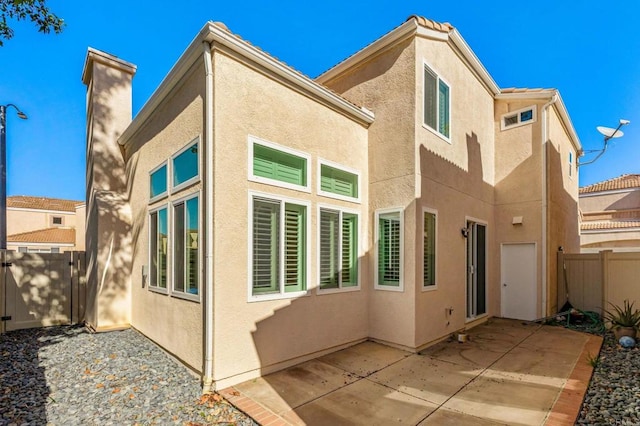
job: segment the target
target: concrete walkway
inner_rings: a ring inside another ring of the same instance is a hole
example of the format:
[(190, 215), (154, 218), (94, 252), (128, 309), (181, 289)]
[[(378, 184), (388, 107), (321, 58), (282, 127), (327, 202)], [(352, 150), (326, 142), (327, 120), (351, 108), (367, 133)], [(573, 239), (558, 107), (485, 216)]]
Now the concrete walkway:
[(559, 328), (512, 320), (494, 319), (468, 331), (469, 342), (444, 341), (416, 354), (372, 342), (365, 342), (270, 375), (223, 390), (222, 395), (263, 425), (340, 425), (345, 424), (384, 425), (391, 424), (428, 425), (573, 425), (577, 415), (592, 373), (588, 358), (598, 354), (602, 341), (600, 337)]

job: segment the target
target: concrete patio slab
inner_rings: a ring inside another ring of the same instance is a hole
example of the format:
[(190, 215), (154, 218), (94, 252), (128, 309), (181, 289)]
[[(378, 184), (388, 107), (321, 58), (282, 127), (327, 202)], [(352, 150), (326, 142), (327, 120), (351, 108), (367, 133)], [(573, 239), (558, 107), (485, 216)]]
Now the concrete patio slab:
[(358, 375), (361, 377), (366, 377), (382, 369), (411, 355), (412, 353), (369, 341), (317, 358), (318, 360)]
[(512, 320), (492, 319), (468, 331), (470, 342), (459, 343), (453, 339), (439, 343), (417, 354), (371, 342), (365, 342), (276, 373), (220, 391), (231, 402), (264, 425), (414, 424), (427, 425), (573, 425), (593, 369), (588, 362), (588, 353), (598, 353), (602, 338), (559, 328)]
[(466, 366), (443, 361), (426, 356), (414, 355), (398, 362), (372, 375), (368, 379), (383, 385), (436, 404), (442, 404), (483, 371)]
[(364, 378), (301, 407), (295, 412), (305, 424), (314, 425), (352, 425), (356, 424), (367, 425), (416, 424), (426, 417), (436, 409), (436, 405), (391, 388), (385, 387)]

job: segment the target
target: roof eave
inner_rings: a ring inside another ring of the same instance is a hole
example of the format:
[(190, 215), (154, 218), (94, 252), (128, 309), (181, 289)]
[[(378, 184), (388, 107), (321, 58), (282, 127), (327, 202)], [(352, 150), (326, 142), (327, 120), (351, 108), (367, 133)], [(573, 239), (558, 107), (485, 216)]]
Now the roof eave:
[(121, 145), (125, 145), (136, 132), (150, 117), (160, 104), (175, 87), (183, 76), (202, 54), (202, 43), (218, 43), (240, 54), (279, 76), (287, 80), (346, 114), (359, 123), (368, 126), (375, 120), (373, 112), (353, 104), (307, 77), (297, 72), (255, 47), (210, 21), (208, 21), (180, 57), (173, 67), (118, 140)]

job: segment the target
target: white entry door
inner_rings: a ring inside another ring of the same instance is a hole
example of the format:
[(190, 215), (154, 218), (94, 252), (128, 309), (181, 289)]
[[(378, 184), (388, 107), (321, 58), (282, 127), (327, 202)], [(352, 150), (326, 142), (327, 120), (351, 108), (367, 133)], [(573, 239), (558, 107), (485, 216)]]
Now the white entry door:
[(537, 292), (536, 243), (523, 243), (519, 244), (502, 244), (501, 249), (501, 317), (525, 320), (532, 320), (537, 319)]

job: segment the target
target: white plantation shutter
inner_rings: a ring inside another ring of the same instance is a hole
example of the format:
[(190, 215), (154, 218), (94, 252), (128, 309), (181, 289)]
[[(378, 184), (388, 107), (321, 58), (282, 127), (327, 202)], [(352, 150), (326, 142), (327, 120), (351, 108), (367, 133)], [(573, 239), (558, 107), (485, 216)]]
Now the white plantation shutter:
[(305, 275), (305, 211), (304, 207), (286, 203), (285, 206), (285, 219), (284, 228), (285, 252), (284, 257), (285, 261), (284, 268), (285, 290), (287, 292), (304, 290), (306, 278)]
[(424, 122), (430, 127), (435, 130), (437, 129), (437, 110), (438, 106), (437, 95), (437, 76), (429, 69), (425, 66), (424, 75)]
[(339, 251), (337, 241), (339, 233), (339, 213), (334, 211), (322, 210), (320, 212), (320, 288), (338, 288), (338, 275)]
[(423, 260), (423, 286), (431, 286), (435, 285), (435, 255), (436, 221), (436, 217), (434, 213), (424, 212), (424, 228), (423, 243), (424, 247)]
[(358, 237), (357, 239), (357, 215), (344, 213), (342, 220), (342, 247), (341, 259), (342, 263), (341, 268), (341, 282), (342, 286), (357, 286), (357, 263), (358, 259), (357, 246)]
[(280, 250), (279, 237), (280, 207), (279, 203), (269, 201), (260, 199), (254, 199), (253, 210), (253, 294), (259, 294), (279, 291), (279, 254)]
[(400, 218), (398, 213), (392, 213), (379, 216), (379, 236), (378, 259), (378, 270), (379, 284), (394, 286), (399, 286), (400, 280), (400, 230)]

